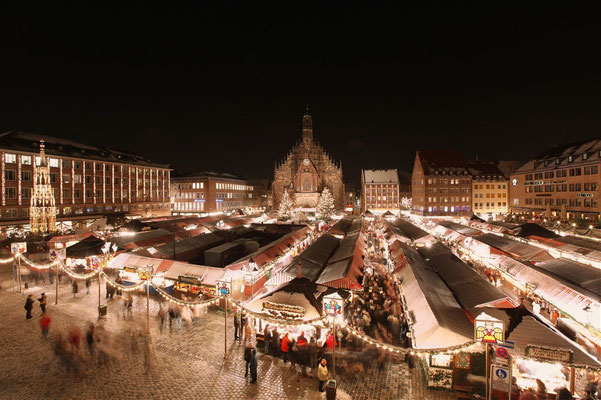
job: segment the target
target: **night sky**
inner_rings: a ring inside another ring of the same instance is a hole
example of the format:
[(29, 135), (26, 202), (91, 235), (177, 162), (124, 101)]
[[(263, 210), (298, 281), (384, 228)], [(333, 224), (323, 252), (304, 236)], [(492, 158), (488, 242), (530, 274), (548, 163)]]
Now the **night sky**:
[(600, 136), (599, 9), (577, 8), (595, 6), (595, 2), (563, 3), (561, 8), (542, 2), (497, 3), (462, 8), (448, 2), (388, 8), (349, 5), (345, 2), (228, 2), (198, 1), (194, 7), (168, 2), (155, 8), (143, 1), (112, 5), (107, 2), (27, 2), (1, 2), (0, 55), (0, 132), (17, 129), (138, 152), (185, 172), (207, 169), (234, 173), (244, 177), (272, 177), (274, 165), (301, 136), (301, 118), (309, 102), (316, 137), (336, 160), (342, 161), (346, 180), (358, 182), (360, 168), (397, 168), (410, 171), (416, 148), (453, 148), (462, 150), (465, 156), (495, 159), (526, 159), (551, 145)]

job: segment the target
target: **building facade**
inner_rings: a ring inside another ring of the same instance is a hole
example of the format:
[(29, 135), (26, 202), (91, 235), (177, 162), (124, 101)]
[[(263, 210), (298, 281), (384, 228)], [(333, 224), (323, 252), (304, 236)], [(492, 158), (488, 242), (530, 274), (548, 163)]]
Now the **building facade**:
[(493, 218), (498, 214), (506, 214), (508, 210), (509, 180), (501, 171), (498, 167), (498, 163), (493, 161), (469, 161), (468, 164), (472, 177), (472, 212), (482, 218)]
[(192, 215), (204, 213), (223, 212), (251, 207), (259, 207), (261, 199), (256, 196), (253, 185), (248, 185), (247, 181), (230, 174), (207, 171), (184, 177), (172, 177), (171, 189), (172, 197), (171, 202), (173, 215)]
[(471, 194), (472, 190), (472, 180), (467, 163), (463, 159), (459, 152), (443, 150), (417, 150), (415, 159), (412, 177), (412, 212), (422, 215), (443, 216), (470, 215), (472, 206)]
[(344, 185), (341, 165), (336, 163), (314, 139), (313, 135), (312, 118), (307, 112), (303, 117), (302, 139), (293, 147), (281, 164), (276, 164), (272, 186), (274, 207), (276, 210), (284, 190), (288, 191), (291, 199), (293, 199), (296, 207), (308, 210), (314, 210), (321, 192), (324, 188), (328, 187), (334, 199), (335, 209), (342, 209), (344, 205)]
[(368, 210), (375, 214), (381, 214), (389, 211), (397, 215), (400, 210), (400, 187), (398, 171), (395, 169), (387, 170), (362, 170), (361, 175), (362, 188), (361, 189), (361, 212)]
[(591, 219), (598, 218), (600, 210), (599, 193), (601, 158), (601, 138), (577, 143), (554, 147), (545, 151), (534, 159), (528, 161), (511, 175), (510, 182), (510, 207), (512, 212), (544, 213), (548, 206), (554, 215), (558, 215), (563, 207), (568, 214), (568, 218), (586, 218)]
[(1, 182), (0, 225), (28, 226), (31, 200), (34, 184), (34, 166), (41, 165), (40, 148), (40, 140), (45, 140), (45, 152), (55, 204), (57, 222), (70, 224), (74, 221), (83, 221), (105, 215), (122, 214), (145, 216), (170, 216), (169, 196), (170, 180), (170, 170), (168, 166), (154, 163), (141, 156), (109, 149), (87, 145), (68, 140), (16, 131), (0, 134), (0, 172)]

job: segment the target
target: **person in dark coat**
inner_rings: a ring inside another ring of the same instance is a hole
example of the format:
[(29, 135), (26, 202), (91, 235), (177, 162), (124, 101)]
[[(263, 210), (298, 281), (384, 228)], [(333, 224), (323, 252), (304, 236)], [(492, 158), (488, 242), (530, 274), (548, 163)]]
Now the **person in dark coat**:
[(44, 314), (46, 313), (47, 295), (46, 297), (45, 293), (42, 293), (40, 298), (38, 300), (40, 304), (40, 307), (43, 315)]
[(240, 312), (236, 311), (238, 312), (234, 313), (234, 341), (239, 339), (239, 334), (240, 316), (241, 318)]
[(74, 278), (72, 285), (72, 289), (73, 297), (76, 298), (78, 291), (78, 285), (76, 280)]
[(89, 294), (90, 292), (91, 281), (90, 279), (86, 279), (85, 283), (86, 289), (86, 294)]
[(279, 357), (280, 351), (280, 338), (279, 333), (277, 329), (277, 327), (275, 327), (272, 333), (271, 346), (273, 353), (274, 356)]
[(27, 312), (26, 315), (26, 319), (31, 319), (32, 317), (31, 312), (33, 308), (33, 304), (34, 302), (33, 297), (32, 295), (28, 295), (26, 302), (24, 307)]
[(251, 351), (252, 354), (250, 364), (251, 379), (250, 384), (255, 383), (257, 380), (257, 369), (258, 365), (257, 352), (256, 348), (253, 347)]
[(246, 363), (245, 372), (245, 377), (247, 377), (248, 376), (249, 368), (251, 362), (252, 356), (253, 346), (251, 342), (247, 342), (244, 354), (244, 359)]

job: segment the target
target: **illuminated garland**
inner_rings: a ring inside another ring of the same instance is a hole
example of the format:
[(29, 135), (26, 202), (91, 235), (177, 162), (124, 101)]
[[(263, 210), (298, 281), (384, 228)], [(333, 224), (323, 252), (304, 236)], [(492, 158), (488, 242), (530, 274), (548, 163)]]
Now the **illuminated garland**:
[(16, 256), (12, 256), (7, 258), (1, 259), (0, 260), (0, 264), (8, 263), (12, 261), (14, 261), (15, 257)]
[(17, 256), (20, 257), (25, 263), (34, 268), (39, 269), (49, 269), (61, 263), (59, 260), (51, 261), (50, 263), (44, 264), (39, 264), (32, 261), (27, 258), (21, 254)]
[(120, 284), (115, 281), (114, 281), (103, 271), (101, 271), (101, 273), (105, 278), (107, 282), (108, 283), (113, 287), (117, 288), (125, 292), (133, 291), (143, 286), (146, 282), (142, 281), (133, 285), (124, 285)]
[(61, 263), (59, 264), (58, 264), (63, 271), (67, 273), (71, 278), (81, 280), (86, 280), (91, 278), (98, 274), (99, 270), (95, 270), (90, 273), (86, 274), (77, 274), (73, 272), (67, 268)]
[(320, 317), (309, 320), (294, 320), (279, 318), (271, 317), (252, 311), (245, 307), (241, 305), (239, 301), (232, 300), (232, 305), (234, 309), (239, 308), (243, 313), (248, 314), (257, 319), (276, 324), (284, 325), (289, 326), (310, 325), (316, 323), (320, 321), (326, 324), (327, 318), (325, 317)]

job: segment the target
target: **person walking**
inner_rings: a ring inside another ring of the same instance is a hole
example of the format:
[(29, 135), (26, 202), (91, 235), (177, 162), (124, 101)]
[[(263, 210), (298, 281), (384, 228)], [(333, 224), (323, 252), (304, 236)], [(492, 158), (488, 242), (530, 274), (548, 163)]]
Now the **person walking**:
[(239, 329), (241, 317), (241, 314), (239, 310), (237, 310), (234, 314), (234, 318), (233, 316), (234, 322), (234, 341), (235, 341), (239, 339)]
[(266, 324), (264, 331), (264, 351), (265, 355), (269, 355), (269, 351), (270, 345), (272, 339), (271, 330), (269, 324)]
[(245, 343), (247, 341), (252, 342), (253, 330), (254, 332), (253, 327), (252, 320), (249, 318), (248, 318), (245, 324), (244, 331), (244, 339)]
[(40, 306), (42, 313), (42, 315), (46, 313), (47, 296), (43, 292), (38, 300), (39, 304), (40, 302)]
[(73, 298), (76, 298), (78, 291), (78, 285), (76, 280), (74, 279), (73, 278), (72, 288)]
[(279, 357), (280, 342), (280, 338), (279, 333), (277, 329), (277, 327), (275, 327), (272, 332), (271, 349), (272, 347), (273, 354), (274, 356)]
[(93, 357), (94, 353), (94, 330), (95, 326), (91, 321), (88, 326), (88, 328), (86, 332), (86, 342), (87, 348), (91, 358)]
[(86, 295), (89, 295), (90, 291), (91, 281), (90, 279), (86, 279), (85, 283), (86, 289)]
[(251, 379), (250, 383), (252, 384), (256, 383), (257, 379), (257, 370), (258, 364), (257, 353), (257, 349), (253, 347), (250, 353), (252, 353), (251, 358), (250, 365)]
[(250, 363), (251, 362), (253, 346), (251, 342), (248, 342), (246, 345), (244, 354), (245, 366), (245, 377), (249, 376), (248, 375)]
[(288, 335), (287, 331), (281, 341), (281, 345), (280, 349), (283, 354), (283, 359), (284, 363), (288, 363), (289, 352), (289, 348), (290, 340), (288, 336)]
[(238, 337), (238, 338), (240, 342), (242, 341), (242, 337), (244, 333), (244, 329), (247, 323), (247, 316), (244, 314), (246, 313), (241, 313), (239, 330)]
[(175, 320), (175, 311), (173, 306), (169, 306), (168, 310), (169, 322), (169, 330), (171, 333)]
[(32, 295), (28, 295), (26, 302), (24, 307), (27, 312), (26, 313), (26, 319), (31, 319), (32, 317), (31, 312), (32, 312), (34, 300)]
[(158, 316), (157, 314), (159, 321), (159, 328), (161, 335), (163, 332), (164, 324), (166, 316), (166, 312), (161, 303), (159, 306)]
[(317, 343), (314, 336), (313, 335), (307, 345), (307, 350), (309, 357), (309, 364), (312, 370), (312, 373), (315, 374), (315, 370), (317, 367), (317, 356), (318, 348)]
[(318, 377), (319, 385), (318, 387), (320, 392), (324, 392), (324, 385), (326, 381), (327, 381), (329, 376), (326, 358), (322, 359), (318, 369)]
[(307, 347), (308, 343), (302, 331), (300, 335), (297, 339), (298, 352), (297, 353), (297, 361), (302, 367), (302, 375), (305, 376), (307, 375), (306, 371), (307, 361)]
[(42, 336), (43, 339), (47, 339), (48, 335), (49, 328), (51, 320), (50, 316), (45, 312), (44, 311), (40, 319), (40, 324)]

